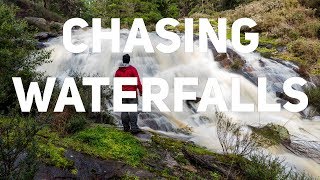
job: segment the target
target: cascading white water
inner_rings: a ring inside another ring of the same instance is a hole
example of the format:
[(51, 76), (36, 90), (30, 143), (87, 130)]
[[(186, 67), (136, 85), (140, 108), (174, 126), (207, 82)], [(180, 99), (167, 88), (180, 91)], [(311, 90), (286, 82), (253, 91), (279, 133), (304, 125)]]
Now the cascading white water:
[[(197, 92), (197, 96), (201, 97), (207, 78), (217, 78), (219, 82), (225, 100), (229, 109), (231, 108), (231, 77), (237, 77), (241, 78), (241, 101), (244, 103), (252, 103), (257, 104), (257, 87), (250, 81), (239, 75), (231, 73), (220, 68), (217, 62), (216, 63), (210, 50), (208, 53), (200, 53), (195, 45), (195, 53), (185, 53), (184, 49), (183, 44), (177, 52), (169, 54), (165, 54), (157, 51), (154, 53), (146, 53), (142, 47), (136, 47), (131, 54), (131, 64), (136, 67), (141, 77), (160, 77), (164, 79), (168, 82), (170, 90), (165, 102), (170, 109), (173, 110), (173, 77), (199, 77), (199, 86), (194, 87), (188, 86), (186, 90)], [(48, 48), (53, 50), (52, 55), (52, 63), (39, 67), (39, 71), (45, 71), (48, 75), (57, 77), (61, 79), (65, 78), (72, 72), (79, 72), (91, 75), (96, 75), (109, 77), (113, 77), (114, 73), (122, 59), (122, 53), (111, 53), (111, 41), (104, 41), (102, 44), (102, 53), (91, 53), (91, 46), (86, 52), (78, 54), (72, 54), (65, 49), (62, 42), (62, 37), (58, 37), (50, 40), (48, 43)], [(207, 112), (201, 113), (195, 113), (185, 103), (184, 108), (184, 112), (180, 113), (173, 112), (169, 113), (163, 113), (159, 112), (155, 109), (153, 113), (141, 113), (139, 117), (139, 125), (145, 128), (154, 129), (171, 135), (179, 132), (178, 129), (191, 129), (190, 141), (191, 140), (200, 145), (216, 151), (221, 151), (220, 145), (216, 135), (215, 110), (213, 106), (209, 107)], [(255, 126), (273, 123), (285, 126), (291, 134), (303, 139), (316, 141), (320, 141), (320, 122), (313, 122), (301, 119), (300, 115), (296, 113), (291, 113), (283, 110), (278, 113), (238, 113), (230, 112), (226, 114), (233, 118), (235, 122), (245, 125), (250, 125)], [(275, 92), (280, 90), (283, 82), (290, 77), (298, 76), (291, 68), (280, 63), (262, 57), (257, 53), (244, 54), (238, 53), (242, 58), (246, 60), (246, 65), (252, 67), (251, 76), (255, 77), (260, 76), (264, 76), (268, 78), (269, 103), (276, 101)], [(288, 163), (308, 172), (313, 175), (320, 176), (320, 165), (312, 160), (294, 155), (288, 152), (284, 149), (279, 148), (277, 149), (269, 149), (272, 153), (278, 156), (284, 157)], [(73, 31), (73, 38), (75, 42), (82, 41), (88, 45), (92, 45), (92, 33), (91, 29)], [(149, 33), (150, 38), (154, 46), (160, 42), (168, 43), (159, 37), (154, 33)], [(121, 30), (121, 50), (123, 50), (129, 31), (127, 30)], [(232, 45), (228, 45), (232, 50)], [(154, 91), (158, 91), (155, 87)]]

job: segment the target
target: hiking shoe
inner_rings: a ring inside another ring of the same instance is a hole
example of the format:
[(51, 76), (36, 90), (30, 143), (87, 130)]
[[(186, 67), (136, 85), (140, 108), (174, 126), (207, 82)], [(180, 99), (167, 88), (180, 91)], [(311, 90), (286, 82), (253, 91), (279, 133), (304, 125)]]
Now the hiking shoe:
[(134, 129), (136, 130), (131, 130), (131, 134), (135, 135), (143, 132), (141, 129)]

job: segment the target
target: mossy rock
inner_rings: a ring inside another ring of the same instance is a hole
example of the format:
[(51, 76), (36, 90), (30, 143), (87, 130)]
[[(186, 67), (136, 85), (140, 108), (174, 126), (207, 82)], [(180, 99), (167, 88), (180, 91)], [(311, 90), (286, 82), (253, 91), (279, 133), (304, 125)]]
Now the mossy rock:
[(258, 135), (258, 139), (257, 140), (263, 145), (271, 146), (281, 144), (288, 144), (291, 142), (290, 138), (290, 134), (288, 130), (284, 127), (283, 126), (270, 123), (265, 126), (261, 127), (251, 127), (251, 128), (256, 135)]

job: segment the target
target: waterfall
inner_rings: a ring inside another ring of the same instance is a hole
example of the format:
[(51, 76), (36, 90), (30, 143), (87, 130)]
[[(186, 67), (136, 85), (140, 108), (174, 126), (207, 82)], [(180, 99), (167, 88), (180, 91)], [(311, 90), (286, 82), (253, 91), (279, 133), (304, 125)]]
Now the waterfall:
[[(254, 82), (260, 76), (267, 77), (268, 81), (267, 87), (268, 95), (267, 102), (273, 103), (279, 100), (275, 95), (276, 92), (281, 90), (283, 82), (287, 79), (299, 75), (292, 69), (296, 66), (287, 62), (279, 62), (261, 57), (259, 53), (254, 53), (244, 54), (237, 52), (240, 57), (246, 61), (246, 66), (253, 69), (244, 76), (227, 71), (220, 67), (218, 63), (214, 61), (213, 53), (210, 50), (206, 53), (199, 53), (197, 43), (195, 42), (193, 53), (185, 53), (183, 43), (178, 51), (170, 54), (165, 54), (155, 50), (155, 53), (145, 53), (143, 47), (135, 47), (131, 55), (131, 64), (136, 67), (141, 77), (159, 77), (165, 79), (168, 83), (170, 88), (168, 97), (164, 101), (171, 110), (173, 110), (173, 81), (174, 77), (199, 77), (199, 85), (195, 87), (190, 86), (186, 86), (185, 91), (195, 91), (198, 97), (202, 97), (202, 93), (208, 78), (216, 78), (220, 85), (225, 100), (229, 109), (231, 108), (231, 77), (239, 77), (241, 80), (241, 99), (242, 103), (253, 103), (257, 106), (257, 88)], [(52, 62), (39, 67), (39, 71), (45, 71), (47, 75), (57, 77), (62, 80), (72, 72), (80, 72), (86, 74), (113, 77), (118, 65), (122, 60), (122, 53), (111, 53), (111, 41), (102, 41), (102, 53), (92, 53), (92, 32), (90, 28), (84, 30), (77, 30), (73, 32), (73, 42), (85, 42), (89, 47), (85, 52), (78, 54), (72, 54), (65, 49), (62, 42), (62, 37), (58, 37), (50, 40), (47, 44), (49, 49), (52, 50)], [(166, 113), (158, 112), (155, 107), (153, 113), (140, 113), (139, 118), (139, 126), (165, 134), (186, 137), (200, 145), (216, 151), (221, 151), (220, 145), (216, 134), (215, 107), (209, 106), (207, 111), (202, 113), (195, 113), (192, 109), (197, 107), (196, 103), (184, 103), (184, 112), (181, 113), (175, 112)], [(270, 123), (278, 124), (284, 126), (289, 130), (290, 134), (303, 139), (313, 141), (320, 141), (320, 122), (303, 119), (300, 114), (283, 111), (276, 113), (241, 113), (231, 112), (225, 113), (236, 122), (242, 125), (260, 126)], [(297, 156), (289, 152), (283, 148), (267, 149), (274, 154), (284, 158), (289, 164), (316, 176), (320, 176), (320, 165), (313, 160)], [(160, 42), (165, 43), (169, 42), (160, 38), (154, 33), (149, 33), (150, 38), (154, 47)], [(129, 31), (127, 30), (121, 30), (121, 50), (123, 50)], [(228, 48), (233, 49), (229, 41)], [(190, 134), (184, 134), (185, 131), (190, 132)], [(153, 91), (157, 91), (156, 87)], [(183, 41), (183, 35), (181, 37)]]

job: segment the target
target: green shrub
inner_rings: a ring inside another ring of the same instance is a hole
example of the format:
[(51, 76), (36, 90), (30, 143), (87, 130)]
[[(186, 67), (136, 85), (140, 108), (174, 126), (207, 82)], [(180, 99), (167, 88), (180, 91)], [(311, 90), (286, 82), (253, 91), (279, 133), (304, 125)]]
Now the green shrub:
[(247, 163), (242, 164), (242, 168), (244, 171), (245, 179), (251, 179), (268, 180), (289, 179), (312, 179), (311, 176), (303, 172), (297, 172), (295, 169), (291, 168), (287, 168), (283, 160), (277, 157), (273, 157), (269, 154), (265, 154), (261, 153), (256, 153), (249, 156), (250, 161)]
[(316, 15), (320, 17), (320, 0), (299, 0), (300, 3), (305, 6), (310, 8), (315, 9), (316, 13)]
[(300, 57), (303, 61), (302, 63), (305, 65), (316, 64), (319, 60), (320, 62), (320, 41), (311, 39), (300, 38), (296, 40), (289, 43), (289, 51), (297, 57)]
[(12, 6), (7, 6), (0, 0), (0, 45), (0, 85), (0, 114), (8, 114), (18, 104), (17, 100), (14, 85), (13, 87), (12, 77), (22, 77), (24, 85), (28, 84), (37, 77), (36, 67), (49, 60), (50, 52), (43, 50), (36, 50), (36, 44), (35, 40), (33, 36), (34, 32), (30, 32), (29, 28), (27, 24), (24, 20), (20, 20), (16, 18), (16, 14), (17, 8)]
[(309, 88), (305, 90), (306, 95), (308, 96), (309, 104), (310, 105), (312, 105), (320, 114), (320, 87), (312, 87), (314, 88)]
[(284, 161), (278, 158), (274, 158), (269, 155), (258, 154), (254, 154), (250, 156), (250, 163), (246, 164), (245, 165), (244, 169), (245, 171), (245, 175), (247, 179), (255, 179), (268, 180), (287, 179), (288, 173), (287, 175), (285, 167), (282, 164), (283, 162)]
[(88, 123), (86, 118), (85, 115), (79, 114), (75, 114), (75, 115), (70, 118), (72, 119), (69, 119), (66, 125), (66, 132), (70, 134), (72, 134), (80, 131), (84, 129)]
[(32, 179), (36, 171), (38, 163), (36, 157), (37, 152), (38, 150), (37, 145), (35, 140), (35, 136), (39, 129), (37, 124), (34, 119), (28, 118), (22, 118), (0, 117), (0, 177), (4, 179)]

